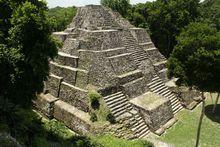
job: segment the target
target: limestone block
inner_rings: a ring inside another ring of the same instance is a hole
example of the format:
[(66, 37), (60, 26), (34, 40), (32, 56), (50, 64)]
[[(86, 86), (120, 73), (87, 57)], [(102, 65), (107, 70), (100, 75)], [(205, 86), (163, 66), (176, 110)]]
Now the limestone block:
[(66, 54), (62, 52), (60, 52), (59, 51), (58, 56), (55, 60), (55, 62), (59, 63), (58, 64), (72, 67), (76, 68), (78, 65), (78, 57), (69, 55), (70, 54)]
[(71, 129), (76, 132), (84, 135), (88, 135), (87, 134), (90, 130), (92, 122), (91, 123), (89, 114), (82, 111), (71, 105), (60, 100), (59, 100), (55, 102), (54, 107), (54, 117), (62, 122), (66, 125)]
[(156, 94), (151, 92), (148, 92), (143, 95), (134, 99), (133, 99), (129, 101), (134, 104), (136, 108), (137, 109), (139, 110), (145, 121), (148, 125), (152, 132), (153, 131), (157, 131), (161, 126), (165, 125), (168, 121), (174, 117), (172, 110), (171, 104), (170, 100), (164, 98)]
[(57, 98), (56, 98), (49, 94), (43, 95), (45, 94), (42, 94), (38, 95), (36, 100), (34, 101), (35, 107), (37, 110), (47, 117), (51, 119), (53, 118), (54, 106), (54, 102), (55, 102), (59, 99)]
[(73, 85), (75, 84), (75, 79), (76, 81), (75, 77), (76, 79), (77, 70), (76, 68), (72, 68), (67, 66), (63, 66), (58, 64), (54, 62), (51, 62), (50, 65), (50, 72), (55, 75), (61, 77), (63, 77), (63, 81)]
[(148, 91), (148, 87), (146, 86), (146, 82), (144, 78), (142, 78), (144, 77), (140, 78), (130, 82), (123, 85), (123, 92), (127, 95), (128, 95), (129, 98), (133, 98), (138, 96), (142, 94), (147, 91)]
[(108, 57), (108, 58), (110, 61), (113, 67), (116, 74), (119, 75), (124, 74), (128, 72), (136, 70), (137, 66), (136, 65), (133, 61), (133, 59), (130, 53), (125, 53), (127, 54), (116, 55), (118, 56)]
[(64, 101), (70, 104), (83, 111), (88, 112), (89, 110), (89, 101), (87, 97), (87, 91), (74, 86), (64, 82), (62, 82), (61, 85), (60, 90), (60, 94), (59, 98)]
[(118, 80), (114, 71), (111, 64), (107, 58), (106, 60), (106, 55), (103, 53), (96, 53), (98, 54), (94, 54), (90, 69), (88, 74), (89, 76), (89, 83), (92, 85), (96, 86), (98, 88), (103, 88), (111, 86), (115, 86), (118, 85)]
[(64, 78), (60, 77), (54, 75), (50, 75), (49, 79), (46, 81), (46, 83), (45, 90), (50, 92), (50, 94), (51, 94), (55, 97), (59, 97), (60, 86), (63, 79)]
[(136, 38), (139, 43), (144, 43), (152, 41), (151, 40), (149, 35), (146, 31), (145, 29), (137, 28), (130, 28), (130, 30), (132, 34), (134, 37), (135, 38)]

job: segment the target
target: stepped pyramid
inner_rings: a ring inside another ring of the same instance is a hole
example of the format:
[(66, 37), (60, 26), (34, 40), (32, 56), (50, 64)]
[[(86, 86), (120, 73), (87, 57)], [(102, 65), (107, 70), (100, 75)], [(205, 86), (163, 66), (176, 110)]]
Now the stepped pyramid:
[(108, 107), (117, 120), (128, 119), (130, 123), (130, 128), (137, 137), (145, 137), (150, 131), (157, 132), (164, 125), (172, 119), (174, 115), (182, 108), (179, 101), (166, 85), (167, 80), (166, 73), (166, 59), (153, 44), (148, 33), (144, 29), (136, 28), (118, 14), (105, 7), (97, 5), (90, 5), (79, 8), (77, 13), (72, 22), (65, 31), (53, 34), (63, 42), (63, 47), (59, 49), (58, 57), (53, 61), (50, 62), (50, 77), (46, 84), (46, 90), (54, 97), (72, 106), (77, 109), (86, 113), (89, 111), (89, 101), (87, 97), (88, 90), (91, 86), (95, 87), (102, 96)]

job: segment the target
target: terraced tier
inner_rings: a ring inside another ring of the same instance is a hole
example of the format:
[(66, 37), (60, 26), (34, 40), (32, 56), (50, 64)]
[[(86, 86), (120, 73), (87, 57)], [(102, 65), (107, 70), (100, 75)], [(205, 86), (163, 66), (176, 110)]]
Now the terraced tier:
[(171, 102), (172, 109), (174, 114), (175, 114), (183, 108), (179, 101), (173, 93), (169, 90), (167, 86), (165, 86), (164, 82), (157, 76), (156, 76), (152, 79), (151, 83), (148, 84), (148, 85), (152, 92), (153, 92), (159, 95), (164, 96), (164, 97), (169, 99)]

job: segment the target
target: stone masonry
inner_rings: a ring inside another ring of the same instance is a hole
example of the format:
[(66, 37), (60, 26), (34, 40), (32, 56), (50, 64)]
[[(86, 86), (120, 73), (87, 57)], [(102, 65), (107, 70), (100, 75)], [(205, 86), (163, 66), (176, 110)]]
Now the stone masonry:
[[(43, 108), (45, 113), (50, 113), (53, 109), (54, 117), (58, 119), (74, 130), (79, 130), (83, 132), (89, 131), (91, 122), (80, 121), (81, 116), (76, 116), (73, 110), (88, 115), (89, 109), (89, 102), (87, 95), (89, 86), (96, 87), (114, 116), (118, 122), (125, 118), (129, 120), (129, 129), (131, 129), (136, 137), (145, 137), (150, 131), (155, 132), (159, 129), (161, 125), (165, 125), (182, 107), (176, 97), (165, 84), (168, 80), (166, 76), (166, 58), (160, 53), (151, 40), (149, 35), (144, 29), (136, 28), (118, 14), (105, 7), (97, 5), (90, 5), (79, 8), (78, 12), (72, 22), (64, 32), (57, 32), (53, 35), (63, 42), (63, 47), (59, 49), (58, 57), (53, 61), (50, 62), (50, 77), (46, 84), (46, 89), (56, 100), (52, 106), (56, 108), (47, 108), (42, 104), (38, 106)], [(153, 101), (150, 103), (148, 99), (148, 93), (152, 93)], [(140, 103), (134, 100), (138, 100), (143, 95), (145, 96)], [(151, 108), (152, 102), (156, 107)], [(74, 122), (77, 127), (74, 129)], [(75, 120), (70, 118), (75, 116)]]

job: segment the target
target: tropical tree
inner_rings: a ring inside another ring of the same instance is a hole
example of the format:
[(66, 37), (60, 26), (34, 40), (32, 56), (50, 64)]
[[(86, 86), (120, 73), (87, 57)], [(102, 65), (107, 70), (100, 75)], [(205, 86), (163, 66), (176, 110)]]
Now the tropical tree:
[(169, 76), (171, 77), (173, 76), (178, 78), (177, 85), (185, 85), (199, 89), (202, 93), (202, 110), (198, 127), (197, 134), (196, 147), (198, 147), (199, 143), (200, 131), (205, 109), (205, 99), (204, 92), (220, 92), (220, 81), (219, 77), (220, 73), (220, 32), (216, 31), (218, 30), (205, 22), (194, 22), (196, 23), (191, 23), (185, 28), (177, 39), (178, 43), (171, 55), (168, 61)]
[(68, 25), (70, 24), (73, 19), (73, 18), (76, 14), (77, 8), (73, 6), (74, 7), (66, 7), (68, 8), (58, 7), (52, 8), (48, 10), (47, 15), (52, 23), (52, 31), (63, 31), (67, 26)]
[(115, 11), (119, 12), (123, 17), (126, 17), (128, 13), (128, 11), (131, 7), (130, 2), (130, 0), (101, 0), (101, 5), (106, 6), (104, 7), (108, 7)]
[(47, 18), (45, 13), (47, 9), (46, 5), (43, 1), (33, 0), (29, 1), (23, 0), (18, 1), (14, 0), (0, 0), (0, 11), (1, 9), (0, 18), (0, 35), (1, 33), (0, 46), (0, 97), (1, 101), (8, 101), (14, 105), (18, 105), (24, 107), (28, 107), (32, 105), (32, 100), (36, 97), (36, 93), (40, 93), (43, 89), (43, 81), (46, 80), (49, 73), (49, 59), (53, 59), (57, 53), (57, 44), (55, 40), (51, 37), (51, 30), (50, 23)]
[(154, 2), (153, 2), (149, 5), (148, 3), (147, 7), (148, 15), (147, 21), (149, 25), (149, 28), (151, 32), (151, 37), (157, 48), (168, 58), (170, 54), (177, 43), (176, 38), (180, 33), (181, 29), (182, 29), (197, 18), (199, 11), (198, 13), (199, 0), (158, 0)]

